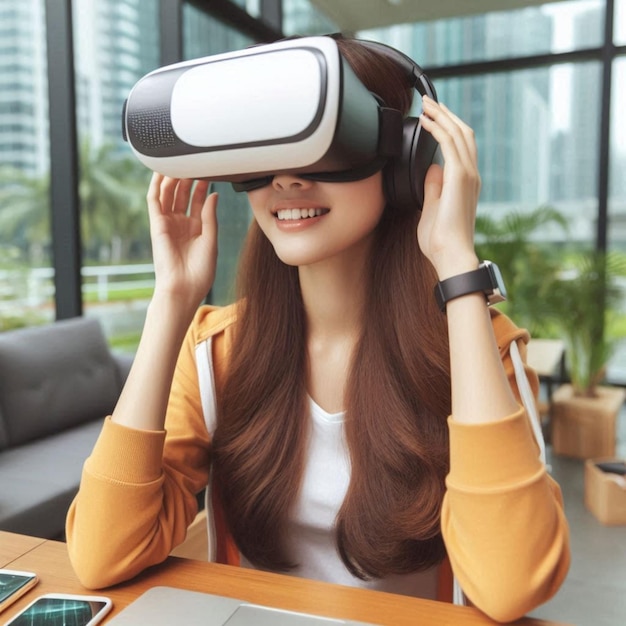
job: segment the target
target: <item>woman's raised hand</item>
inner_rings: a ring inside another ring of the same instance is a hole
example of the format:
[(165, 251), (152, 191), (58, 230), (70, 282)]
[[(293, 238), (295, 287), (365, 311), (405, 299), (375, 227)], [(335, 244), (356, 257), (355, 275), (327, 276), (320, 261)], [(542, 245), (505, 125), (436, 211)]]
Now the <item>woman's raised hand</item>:
[(425, 96), (423, 102), (422, 126), (439, 142), (445, 164), (443, 169), (436, 164), (430, 167), (425, 180), (425, 200), (418, 228), (418, 241), (422, 251), (434, 266), (440, 280), (477, 268), (478, 262), (474, 248), (474, 225), (481, 182), (477, 164), (477, 151), (473, 130), (443, 105)]
[(174, 179), (155, 173), (152, 177), (147, 196), (155, 273), (155, 295), (174, 297), (182, 304), (195, 308), (211, 289), (215, 276), (217, 257), (217, 220), (216, 215), (217, 193), (207, 194), (209, 185), (208, 181), (195, 181), (188, 179)]

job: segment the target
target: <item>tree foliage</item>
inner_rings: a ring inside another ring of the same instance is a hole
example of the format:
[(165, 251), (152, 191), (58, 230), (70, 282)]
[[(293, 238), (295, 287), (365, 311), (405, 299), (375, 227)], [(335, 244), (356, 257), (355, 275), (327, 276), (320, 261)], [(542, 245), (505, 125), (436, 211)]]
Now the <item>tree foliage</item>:
[[(121, 155), (111, 143), (96, 148), (88, 138), (81, 142), (79, 161), (79, 186), (80, 218), (84, 260), (88, 262), (120, 263), (136, 257), (149, 258), (149, 230), (145, 199), (150, 172), (129, 154)], [(49, 176), (35, 177), (8, 166), (0, 169), (0, 243), (16, 247), (20, 252), (22, 262), (30, 266), (50, 263), (49, 254), (51, 241), (49, 183)]]
[(596, 396), (596, 387), (604, 378), (607, 363), (617, 347), (617, 340), (624, 337), (616, 321), (623, 302), (623, 291), (618, 282), (620, 278), (626, 277), (626, 258), (621, 252), (606, 253), (594, 250), (583, 250), (571, 256), (563, 271), (548, 284), (550, 296), (547, 302), (549, 313), (557, 322), (566, 346), (568, 372), (575, 391), (578, 395)]
[(528, 328), (533, 336), (550, 336), (562, 338), (566, 347), (566, 364), (573, 387), (578, 395), (594, 396), (597, 385), (603, 380), (607, 364), (623, 334), (619, 329), (625, 325), (617, 323), (621, 313), (624, 296), (619, 280), (626, 277), (626, 256), (617, 252), (607, 254), (564, 241), (562, 245), (555, 245), (553, 236), (542, 238), (548, 228), (561, 228), (564, 235), (567, 231), (567, 219), (552, 207), (540, 207), (529, 213), (510, 213), (499, 220), (483, 215), (477, 218), (476, 229), (478, 241), (476, 248), (481, 258), (488, 258), (498, 263), (507, 285), (508, 295), (505, 311), (517, 324)]

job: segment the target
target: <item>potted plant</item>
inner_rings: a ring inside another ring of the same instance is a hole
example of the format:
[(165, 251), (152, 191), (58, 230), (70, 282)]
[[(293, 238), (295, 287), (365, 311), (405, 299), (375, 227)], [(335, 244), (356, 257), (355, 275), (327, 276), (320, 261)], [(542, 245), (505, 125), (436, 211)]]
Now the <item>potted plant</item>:
[(570, 382), (562, 385), (553, 394), (551, 406), (552, 444), (555, 453), (579, 458), (610, 457), (615, 454), (615, 429), (617, 416), (626, 396), (625, 389), (604, 384), (607, 364), (617, 345), (617, 340), (626, 336), (624, 329), (620, 327), (618, 316), (624, 297), (618, 283), (618, 278), (626, 276), (626, 257), (618, 253), (605, 253), (589, 250), (576, 253), (570, 259), (568, 268), (547, 284), (549, 296), (544, 303), (544, 310), (557, 326), (566, 345), (566, 361)]
[(623, 317), (620, 326), (619, 314), (623, 298), (617, 280), (626, 275), (626, 258), (616, 253), (607, 255), (589, 250), (566, 250), (566, 245), (555, 245), (553, 241), (566, 239), (559, 235), (547, 237), (551, 229), (559, 229), (566, 235), (567, 219), (554, 208), (542, 206), (529, 213), (513, 212), (499, 219), (479, 214), (476, 224), (478, 255), (497, 261), (507, 284), (509, 300), (499, 307), (518, 324), (529, 329), (533, 339), (559, 338), (565, 344), (565, 361), (571, 382), (560, 386), (547, 403), (540, 403), (542, 415), (550, 415), (545, 425), (547, 438), (551, 439), (555, 453), (581, 458), (613, 456), (615, 449), (615, 426), (617, 415), (624, 401), (625, 390), (604, 384), (606, 365), (617, 346), (617, 340), (626, 336), (626, 323)]

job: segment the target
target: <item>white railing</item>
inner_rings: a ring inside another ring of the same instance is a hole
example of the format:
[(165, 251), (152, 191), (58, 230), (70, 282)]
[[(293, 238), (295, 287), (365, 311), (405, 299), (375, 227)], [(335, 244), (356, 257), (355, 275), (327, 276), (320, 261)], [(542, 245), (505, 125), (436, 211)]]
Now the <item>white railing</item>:
[[(111, 291), (122, 292), (145, 288), (150, 290), (154, 285), (154, 268), (151, 264), (137, 264), (102, 266), (86, 266), (81, 269), (81, 275), (83, 279), (82, 290), (84, 294), (97, 294), (97, 302), (107, 302)], [(54, 296), (54, 269), (50, 267), (39, 267), (13, 270), (0, 270), (0, 302), (10, 303), (15, 306), (20, 304), (32, 307), (48, 302)], [(127, 280), (118, 280), (124, 276)]]

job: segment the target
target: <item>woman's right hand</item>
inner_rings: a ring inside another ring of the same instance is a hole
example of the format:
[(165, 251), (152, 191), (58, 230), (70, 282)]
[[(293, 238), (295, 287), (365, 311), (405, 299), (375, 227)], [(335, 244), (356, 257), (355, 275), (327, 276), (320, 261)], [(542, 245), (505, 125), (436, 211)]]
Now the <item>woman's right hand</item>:
[(217, 225), (216, 210), (218, 197), (216, 193), (207, 194), (209, 183), (205, 181), (197, 181), (194, 188), (192, 179), (173, 179), (154, 172), (147, 195), (155, 276), (155, 294), (173, 297), (190, 307), (196, 307), (211, 289), (215, 276), (217, 257)]

